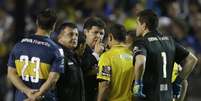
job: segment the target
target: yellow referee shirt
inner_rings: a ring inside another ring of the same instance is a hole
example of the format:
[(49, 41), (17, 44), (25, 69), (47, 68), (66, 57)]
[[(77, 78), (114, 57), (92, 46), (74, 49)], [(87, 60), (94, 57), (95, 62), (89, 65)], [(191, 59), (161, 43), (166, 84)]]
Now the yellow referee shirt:
[(110, 82), (110, 86), (109, 101), (131, 101), (132, 95), (131, 89), (132, 83), (134, 79), (134, 75), (133, 58), (132, 53), (129, 49), (122, 45), (117, 45), (115, 46), (114, 46), (109, 50), (101, 55), (98, 65), (99, 67), (99, 71), (97, 77), (98, 79), (105, 80)]

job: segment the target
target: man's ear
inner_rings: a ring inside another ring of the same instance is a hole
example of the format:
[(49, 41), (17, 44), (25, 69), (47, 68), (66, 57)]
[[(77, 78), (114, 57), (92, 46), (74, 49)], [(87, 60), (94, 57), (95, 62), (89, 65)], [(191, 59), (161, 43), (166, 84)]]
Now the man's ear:
[(145, 31), (147, 28), (146, 23), (143, 23), (142, 25)]

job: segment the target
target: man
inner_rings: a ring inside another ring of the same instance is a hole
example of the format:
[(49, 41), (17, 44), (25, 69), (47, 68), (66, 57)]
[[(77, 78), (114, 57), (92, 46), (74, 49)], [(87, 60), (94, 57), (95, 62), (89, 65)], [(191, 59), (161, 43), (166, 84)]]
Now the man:
[[(125, 42), (126, 46), (128, 46), (130, 50), (132, 48), (133, 50), (133, 44), (134, 40), (138, 40), (138, 37), (137, 39), (135, 31), (128, 31), (126, 37), (126, 41)], [(179, 98), (177, 99), (173, 99), (173, 101), (184, 101), (186, 94), (188, 85), (188, 81), (186, 80), (184, 80), (181, 85), (182, 85), (181, 93)], [(174, 64), (172, 74), (172, 84), (174, 82), (179, 73), (182, 69), (183, 68), (179, 65), (175, 63)]]
[(78, 42), (78, 35), (79, 35), (77, 26), (73, 23), (63, 23), (59, 28), (57, 37), (56, 41), (63, 47), (64, 51), (65, 58), (64, 61), (65, 65), (64, 74), (61, 75), (61, 77), (58, 82), (57, 89), (58, 97), (59, 101), (66, 101), (64, 100), (73, 101), (85, 101), (84, 94), (84, 84), (82, 71), (80, 65), (80, 64), (77, 59), (77, 55), (76, 57), (75, 54), (74, 50), (77, 46)]
[(83, 56), (81, 60), (82, 60), (82, 67), (84, 75), (85, 86), (86, 92), (86, 101), (94, 101), (96, 100), (97, 92), (98, 83), (96, 79), (97, 71), (97, 67), (99, 56), (103, 51), (103, 46), (102, 42), (101, 42), (104, 36), (104, 29), (106, 25), (105, 26), (105, 22), (99, 18), (95, 17), (91, 17), (87, 19), (84, 24), (84, 34), (86, 37), (86, 43), (87, 45), (84, 51), (84, 52)]
[[(137, 35), (142, 37), (141, 39), (136, 41), (135, 44), (134, 51), (134, 55), (135, 79), (134, 92), (135, 96), (139, 97), (143, 97), (137, 100), (141, 101), (172, 101), (173, 97), (175, 98), (178, 98), (180, 94), (181, 84), (183, 80), (187, 79), (187, 78), (193, 69), (196, 63), (197, 63), (197, 59), (194, 55), (183, 48), (183, 47), (176, 43), (174, 41), (171, 37), (164, 35), (163, 35), (156, 31), (158, 24), (158, 18), (156, 14), (151, 10), (144, 10), (138, 14), (137, 23), (137, 27), (136, 31)], [(172, 84), (171, 82), (173, 65), (174, 63), (175, 62), (182, 65), (183, 69), (179, 74), (176, 79)], [(173, 96), (172, 95), (172, 90), (173, 92)]]
[(43, 11), (37, 16), (37, 30), (35, 34), (23, 39), (18, 43), (15, 46), (10, 54), (10, 56), (8, 62), (8, 77), (13, 84), (17, 89), (15, 93), (15, 101), (25, 101), (23, 100), (30, 101), (42, 100), (49, 101), (56, 101), (54, 86), (59, 78), (61, 71), (62, 73), (64, 68), (63, 61), (63, 49), (61, 48), (56, 44), (49, 38), (49, 33), (53, 30), (57, 18), (55, 13), (51, 10), (47, 9)]
[(101, 55), (98, 65), (99, 68), (98, 71), (97, 79), (99, 79), (99, 83), (98, 96), (97, 101), (131, 101), (132, 99), (132, 93), (131, 91), (132, 85), (134, 78), (134, 73), (132, 51), (125, 46), (124, 44), (126, 35), (126, 31), (124, 27), (122, 25), (116, 24), (112, 24), (108, 29), (108, 44), (110, 48), (109, 50)]

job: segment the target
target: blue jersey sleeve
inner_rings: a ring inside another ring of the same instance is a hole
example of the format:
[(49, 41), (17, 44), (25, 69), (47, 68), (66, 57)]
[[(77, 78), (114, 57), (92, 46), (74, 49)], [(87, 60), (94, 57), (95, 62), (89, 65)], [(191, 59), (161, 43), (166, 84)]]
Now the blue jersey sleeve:
[(55, 51), (55, 57), (52, 64), (51, 72), (55, 72), (64, 73), (64, 53), (62, 48), (58, 49)]

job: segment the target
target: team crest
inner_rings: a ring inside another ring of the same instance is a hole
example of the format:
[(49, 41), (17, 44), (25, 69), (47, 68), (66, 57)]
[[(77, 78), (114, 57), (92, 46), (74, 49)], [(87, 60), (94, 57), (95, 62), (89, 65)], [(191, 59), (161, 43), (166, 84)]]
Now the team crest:
[(103, 76), (111, 76), (111, 66), (103, 66), (102, 73)]

